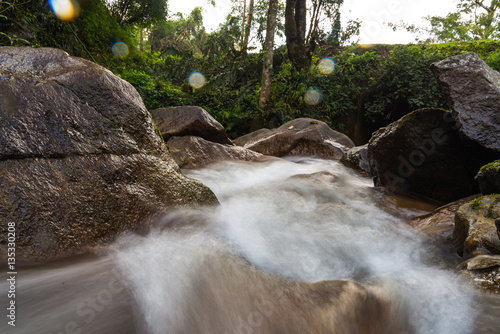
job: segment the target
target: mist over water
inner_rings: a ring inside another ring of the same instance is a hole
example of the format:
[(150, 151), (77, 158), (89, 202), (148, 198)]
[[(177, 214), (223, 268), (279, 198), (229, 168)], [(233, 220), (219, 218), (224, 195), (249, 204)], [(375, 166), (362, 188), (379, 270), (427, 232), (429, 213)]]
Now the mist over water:
[[(242, 162), (225, 162), (200, 170), (184, 171), (188, 176), (200, 180), (212, 189), (222, 204), (215, 208), (177, 210), (166, 216), (160, 226), (154, 227), (148, 235), (124, 235), (98, 258), (77, 259), (74, 263), (59, 263), (46, 267), (26, 268), (19, 276), (19, 325), (14, 332), (3, 322), (0, 326), (1, 333), (122, 333), (173, 334), (326, 333), (319, 327), (300, 318), (316, 319), (311, 306), (300, 307), (307, 304), (309, 287), (314, 283), (329, 280), (351, 280), (362, 284), (390, 299), (394, 308), (404, 310), (414, 332), (421, 334), (434, 333), (439, 334), (494, 333), (500, 319), (493, 317), (488, 320), (493, 331), (478, 331), (473, 316), (479, 312), (473, 294), (458, 278), (451, 267), (427, 241), (403, 222), (406, 218), (427, 212), (397, 207), (395, 200), (373, 188), (371, 180), (360, 176), (337, 162), (305, 158), (254, 163)], [(6, 285), (1, 283), (0, 294), (6, 295)]]

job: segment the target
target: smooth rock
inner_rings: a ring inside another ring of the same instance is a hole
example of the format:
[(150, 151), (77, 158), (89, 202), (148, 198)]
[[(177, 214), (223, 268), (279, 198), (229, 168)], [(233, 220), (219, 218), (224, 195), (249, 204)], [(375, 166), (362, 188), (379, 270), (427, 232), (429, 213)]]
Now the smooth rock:
[(210, 205), (219, 203), (211, 190), (197, 181), (184, 177), (169, 154), (165, 144), (155, 130), (153, 122), (138, 93), (131, 85), (104, 68), (88, 61), (70, 56), (61, 50), (48, 48), (26, 48), (0, 47), (0, 176), (0, 221), (5, 222), (0, 225), (0, 259), (5, 260), (7, 253), (7, 222), (15, 225), (17, 262), (40, 262), (88, 252), (92, 248), (110, 242), (121, 232), (132, 230), (144, 230), (160, 216), (177, 206)]
[(326, 123), (316, 120), (308, 118), (301, 118), (290, 121), (276, 129), (268, 131), (264, 131), (250, 139), (244, 145), (245, 148), (264, 154), (278, 157), (289, 156), (312, 156), (321, 158), (334, 159), (339, 160), (350, 148), (354, 147), (354, 143), (346, 136), (329, 128)]
[(224, 144), (232, 145), (222, 125), (218, 122), (207, 112), (203, 108), (195, 106), (178, 106), (180, 107), (162, 108), (151, 111), (153, 118), (165, 141), (168, 141), (171, 137), (178, 136), (197, 136), (213, 142)]
[(190, 169), (203, 167), (210, 164), (227, 160), (258, 161), (266, 160), (266, 156), (256, 152), (237, 146), (225, 145), (208, 141), (200, 137), (192, 136), (186, 136), (182, 137), (173, 137), (168, 140), (167, 144), (171, 152), (173, 158), (180, 168)]
[(491, 69), (475, 52), (451, 57), (431, 65), (433, 71), (449, 101), (452, 114), (462, 135), (485, 148), (500, 152), (500, 73)]
[(445, 204), (480, 192), (474, 178), (485, 158), (476, 155), (476, 151), (462, 143), (454, 121), (449, 112), (441, 109), (420, 109), (409, 114), (397, 121), (375, 132), (368, 145), (368, 158), (375, 186), (382, 186), (393, 192), (431, 199)]

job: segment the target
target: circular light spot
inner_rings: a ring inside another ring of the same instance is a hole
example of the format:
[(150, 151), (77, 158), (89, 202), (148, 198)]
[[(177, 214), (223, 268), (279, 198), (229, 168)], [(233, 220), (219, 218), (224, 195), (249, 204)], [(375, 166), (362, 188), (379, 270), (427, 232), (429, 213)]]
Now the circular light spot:
[(322, 95), (318, 90), (310, 88), (305, 94), (304, 99), (305, 103), (311, 106), (312, 106), (316, 105), (320, 103), (322, 99)]
[(336, 65), (334, 60), (330, 58), (323, 58), (319, 63), (318, 65), (318, 69), (320, 73), (324, 75), (328, 75), (332, 73), (335, 69)]
[(114, 55), (120, 58), (124, 58), (128, 56), (129, 54), (129, 49), (125, 42), (119, 41), (116, 42), (111, 45), (111, 50)]
[(65, 21), (69, 21), (78, 18), (80, 14), (80, 7), (79, 3), (75, 0), (48, 0), (51, 9), (58, 19)]
[(189, 75), (188, 80), (189, 84), (194, 88), (197, 89), (201, 88), (206, 84), (206, 80), (204, 75), (199, 72), (194, 72)]

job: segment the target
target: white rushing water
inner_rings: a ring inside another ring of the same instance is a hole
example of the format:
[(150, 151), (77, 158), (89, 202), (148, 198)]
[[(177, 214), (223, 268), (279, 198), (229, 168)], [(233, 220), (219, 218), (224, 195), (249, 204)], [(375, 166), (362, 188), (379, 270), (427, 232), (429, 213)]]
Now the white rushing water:
[[(402, 218), (423, 213), (415, 210), (397, 208), (393, 200), (373, 188), (371, 180), (358, 175), (337, 162), (313, 159), (277, 160), (259, 163), (225, 162), (203, 169), (185, 172), (191, 177), (200, 180), (214, 191), (222, 204), (217, 208), (189, 209), (174, 212), (166, 217), (163, 224), (154, 228), (147, 236), (125, 235), (101, 258), (55, 268), (33, 268), (26, 271), (18, 289), (25, 308), (18, 312), (29, 316), (19, 320), (20, 326), (14, 333), (136, 333), (166, 334), (283, 333), (302, 333), (324, 333), (299, 322), (301, 306), (291, 307), (279, 300), (293, 300), (294, 289), (307, 290), (310, 284), (326, 280), (352, 280), (369, 286), (373, 285), (405, 310), (409, 322), (416, 333), (463, 334), (474, 332), (474, 310), (473, 295), (423, 238), (406, 225)], [(12, 330), (1, 324), (0, 330)]]

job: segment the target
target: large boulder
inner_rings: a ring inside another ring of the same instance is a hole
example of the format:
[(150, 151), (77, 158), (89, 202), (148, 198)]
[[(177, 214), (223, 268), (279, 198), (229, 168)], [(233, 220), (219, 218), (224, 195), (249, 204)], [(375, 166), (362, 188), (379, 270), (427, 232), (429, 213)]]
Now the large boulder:
[(469, 258), (473, 256), (476, 251), (483, 249), (493, 254), (500, 254), (500, 240), (497, 234), (497, 229), (495, 225), (495, 220), (500, 218), (500, 195), (490, 195), (477, 198), (460, 207), (455, 216), (455, 227), (453, 233), (453, 239), (457, 253), (465, 258)]
[(382, 186), (393, 192), (428, 198), (443, 203), (448, 203), (478, 193), (479, 189), (473, 178), (486, 159), (462, 142), (454, 121), (449, 112), (441, 109), (420, 109), (381, 129), (374, 133), (368, 145), (368, 157), (371, 171), (376, 186)]
[(155, 221), (155, 217), (170, 210), (172, 206), (210, 205), (218, 203), (215, 195), (205, 186), (182, 175), (178, 167), (169, 155), (165, 144), (155, 130), (153, 122), (138, 93), (133, 87), (104, 68), (86, 60), (70, 56), (61, 50), (46, 48), (41, 49), (0, 47), (0, 176), (0, 220), (5, 223), (0, 224), (0, 258), (6, 258), (8, 222), (15, 227), (16, 237), (17, 261), (42, 261), (87, 252), (90, 248), (113, 240), (118, 233), (128, 230), (140, 230)]
[(243, 147), (264, 154), (278, 157), (287, 156), (313, 156), (339, 160), (350, 148), (354, 147), (354, 143), (345, 135), (331, 129), (326, 123), (316, 120), (308, 118), (299, 118), (289, 122), (276, 129), (261, 132), (255, 136), (248, 136), (248, 140), (244, 143)]
[(500, 160), (498, 160), (493, 162), (482, 167), (476, 177), (482, 194), (486, 195), (495, 193), (500, 195)]
[(488, 149), (500, 152), (500, 73), (491, 69), (475, 52), (451, 57), (439, 62), (432, 64), (431, 68), (448, 98), (452, 114), (456, 121), (460, 133), (465, 137)]
[(224, 144), (233, 145), (227, 135), (223, 126), (218, 122), (207, 112), (203, 108), (195, 106), (179, 106), (181, 107), (162, 108), (151, 111), (154, 120), (165, 141), (168, 141), (171, 137), (178, 136), (197, 136), (213, 142)]
[(354, 147), (347, 151), (341, 159), (340, 162), (349, 167), (354, 169), (359, 172), (363, 174), (370, 175), (370, 168), (368, 158), (368, 144), (360, 146)]
[(237, 138), (233, 140), (233, 143), (238, 146), (244, 146), (248, 143), (253, 141), (254, 142), (267, 137), (268, 136), (272, 135), (274, 129), (263, 128), (258, 130), (257, 130)]
[(256, 161), (266, 159), (265, 155), (237, 146), (225, 145), (208, 141), (200, 137), (192, 136), (185, 136), (183, 137), (173, 137), (168, 140), (167, 144), (171, 152), (172, 157), (179, 166), (186, 169), (199, 168), (218, 162), (228, 160)]

